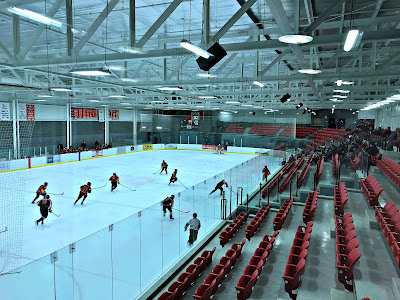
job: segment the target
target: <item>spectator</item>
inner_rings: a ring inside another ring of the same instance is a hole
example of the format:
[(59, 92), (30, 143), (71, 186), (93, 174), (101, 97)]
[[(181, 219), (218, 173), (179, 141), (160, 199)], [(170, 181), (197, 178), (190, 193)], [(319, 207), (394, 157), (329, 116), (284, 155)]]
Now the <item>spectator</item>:
[(288, 162), (290, 163), (295, 160), (294, 155), (293, 157), (293, 153), (290, 157)]
[(187, 231), (187, 227), (190, 226), (190, 233), (189, 237), (188, 244), (191, 245), (197, 240), (198, 230), (200, 229), (201, 225), (200, 221), (197, 219), (197, 215), (195, 212), (193, 215), (193, 218), (186, 223), (185, 227), (185, 231)]
[(99, 146), (99, 143), (97, 139), (95, 142), (95, 149), (97, 150)]
[(61, 154), (62, 153), (64, 148), (62, 143), (60, 142), (58, 145), (58, 153)]
[(86, 149), (86, 147), (87, 149), (86, 144), (84, 140), (81, 144), (81, 148), (84, 149)]

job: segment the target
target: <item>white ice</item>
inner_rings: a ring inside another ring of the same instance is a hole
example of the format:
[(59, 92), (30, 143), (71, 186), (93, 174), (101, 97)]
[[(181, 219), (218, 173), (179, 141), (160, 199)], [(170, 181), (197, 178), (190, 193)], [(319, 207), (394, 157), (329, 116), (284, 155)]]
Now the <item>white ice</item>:
[[(248, 160), (255, 157), (249, 154), (230, 154), (218, 155), (208, 152), (177, 150), (148, 151), (49, 166), (26, 170), (26, 190), (24, 194), (24, 232), (21, 265), (43, 258), (44, 265), (40, 273), (32, 263), (32, 274), (39, 276), (32, 278), (32, 285), (39, 280), (42, 273), (48, 282), (53, 282), (52, 272), (49, 254), (68, 245), (103, 229), (104, 239), (101, 232), (80, 242), (80, 247), (86, 243), (88, 249), (85, 258), (74, 262), (85, 272), (89, 273), (108, 274), (110, 261), (104, 261), (104, 266), (96, 259), (96, 253), (109, 253), (108, 226), (115, 223), (157, 203), (166, 197), (184, 191), (184, 187), (178, 182), (168, 186), (170, 175), (174, 168), (178, 169), (178, 178), (186, 187), (190, 187)], [(64, 276), (59, 275), (57, 279), (59, 287), (57, 299), (91, 299), (84, 291), (86, 286), (79, 287), (77, 278), (71, 279), (73, 272), (68, 271), (70, 264), (67, 247), (58, 253), (60, 265), (66, 265)], [(51, 213), (43, 225), (37, 225), (33, 222), (40, 217), (39, 207), (31, 203), (39, 186), (45, 181), (49, 183), (47, 193), (65, 193), (61, 196), (51, 196), (53, 203), (53, 212), (62, 215), (58, 218)], [(162, 247), (162, 243), (178, 240), (178, 234), (184, 234), (186, 238), (187, 233), (178, 233), (167, 241), (158, 241), (158, 236), (152, 236), (154, 222), (140, 224), (142, 232), (148, 230), (148, 239), (142, 239), (144, 243), (148, 243), (148, 249)], [(94, 189), (83, 204), (79, 201), (75, 206), (73, 204), (79, 193), (79, 187), (90, 180), (93, 189), (107, 183), (106, 187)], [(134, 192), (120, 185), (114, 192), (110, 191), (109, 178), (115, 171), (119, 177), (122, 184), (137, 190)], [(121, 289), (135, 289), (130, 280), (125, 281), (128, 274), (114, 274), (114, 280), (119, 279), (116, 289), (119, 284)], [(191, 216), (177, 214), (181, 221), (167, 223), (171, 231), (183, 231), (181, 227)], [(102, 283), (103, 277), (96, 277), (99, 293), (109, 294), (108, 281)], [(158, 170), (163, 159), (168, 163), (168, 175), (152, 174)], [(169, 259), (174, 260), (179, 253), (165, 253), (159, 261), (165, 263)], [(208, 201), (204, 196), (212, 190), (212, 186), (205, 186), (204, 194), (196, 200), (199, 204)], [(279, 163), (278, 159), (270, 159), (269, 166), (271, 172), (278, 168)], [(121, 245), (121, 249), (134, 252), (138, 246), (129, 244), (125, 240), (126, 245)], [(126, 230), (134, 231), (139, 224), (121, 225)], [(24, 268), (25, 275), (13, 275), (24, 281), (30, 266)], [(120, 257), (120, 261), (115, 260), (113, 264), (121, 264), (121, 269), (124, 265), (130, 265)], [(62, 288), (66, 285), (73, 285), (74, 296), (70, 296), (72, 288)], [(59, 298), (60, 288), (66, 290), (64, 297)], [(188, 245), (176, 245), (177, 252)], [(148, 280), (158, 275), (150, 271)], [(129, 268), (140, 268), (133, 261)], [(157, 207), (157, 217), (159, 223), (159, 212), (161, 208)], [(84, 264), (96, 264), (85, 269)], [(0, 287), (4, 288), (5, 281), (0, 281)], [(156, 270), (158, 263), (155, 259), (153, 266)], [(137, 295), (137, 291), (132, 291), (131, 297)], [(87, 282), (94, 281), (89, 275)], [(81, 275), (81, 285), (85, 276)], [(97, 299), (110, 299), (105, 296)], [(108, 270), (96, 270), (103, 267)], [(120, 229), (115, 235), (122, 233)], [(208, 209), (206, 203), (203, 209)], [(217, 219), (219, 212), (215, 212)], [(207, 225), (203, 217), (203, 224)], [(262, 173), (260, 168), (257, 172)]]

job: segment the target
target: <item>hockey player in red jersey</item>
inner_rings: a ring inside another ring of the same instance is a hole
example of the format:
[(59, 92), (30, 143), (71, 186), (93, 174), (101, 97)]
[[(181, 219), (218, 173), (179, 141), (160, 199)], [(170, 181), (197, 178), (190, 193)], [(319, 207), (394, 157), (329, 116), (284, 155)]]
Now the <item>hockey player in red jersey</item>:
[(119, 177), (115, 174), (117, 173), (113, 173), (113, 174), (110, 178), (109, 180), (111, 181), (111, 191), (112, 191), (117, 188), (117, 184), (119, 184)]
[(37, 226), (39, 222), (41, 222), (43, 226), (43, 223), (44, 219), (46, 219), (48, 215), (49, 211), (50, 213), (52, 212), (51, 207), (52, 209), (52, 202), (49, 195), (46, 195), (43, 199), (38, 202), (38, 206), (40, 207), (41, 218), (35, 221)]
[(171, 195), (171, 196), (164, 199), (162, 203), (163, 205), (163, 216), (165, 216), (167, 210), (169, 210), (170, 214), (170, 219), (172, 220), (174, 219), (172, 215), (172, 209), (174, 202), (174, 195)]
[(74, 204), (75, 205), (83, 196), (83, 199), (81, 203), (81, 205), (83, 204), (87, 197), (87, 194), (90, 193), (91, 193), (91, 182), (89, 182), (85, 185), (82, 185), (80, 188), (80, 193)]
[(221, 196), (223, 192), (223, 185), (225, 184), (227, 188), (228, 186), (228, 184), (223, 180), (221, 181), (216, 185), (215, 189), (211, 192), (210, 192), (209, 196), (210, 195), (215, 192), (215, 191), (219, 189), (221, 192)]
[(165, 161), (164, 159), (161, 165), (161, 170), (160, 175), (165, 169), (165, 173), (168, 174), (167, 170), (168, 166), (168, 165)]
[(267, 178), (269, 174), (270, 175), (271, 174), (267, 166), (265, 166), (262, 171), (263, 173), (263, 180), (264, 178), (267, 182)]
[(172, 174), (170, 180), (169, 185), (172, 183), (176, 182), (178, 180), (176, 174), (177, 176), (177, 169), (175, 169), (175, 170)]
[(35, 202), (39, 197), (40, 196), (46, 196), (46, 192), (45, 191), (48, 185), (47, 181), (46, 183), (45, 181), (44, 184), (39, 187), (36, 193), (36, 197), (35, 198), (32, 202), (33, 205)]

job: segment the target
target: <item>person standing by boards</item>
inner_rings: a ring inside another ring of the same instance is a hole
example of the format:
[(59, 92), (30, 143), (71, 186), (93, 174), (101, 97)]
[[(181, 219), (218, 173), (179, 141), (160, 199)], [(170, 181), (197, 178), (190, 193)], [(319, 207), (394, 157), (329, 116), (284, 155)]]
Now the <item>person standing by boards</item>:
[(45, 191), (48, 185), (47, 181), (46, 183), (45, 181), (44, 184), (39, 187), (36, 193), (36, 196), (32, 202), (33, 205), (37, 199), (38, 199), (40, 195), (41, 196), (45, 197), (46, 196), (46, 192)]
[(190, 230), (189, 239), (187, 243), (190, 245), (191, 245), (197, 240), (198, 232), (201, 227), (201, 224), (199, 219), (197, 219), (197, 215), (195, 212), (193, 215), (193, 218), (186, 223), (185, 227), (185, 231), (187, 231), (187, 226), (188, 228), (190, 225)]
[(41, 218), (35, 221), (37, 226), (38, 225), (40, 221), (43, 226), (44, 219), (48, 218), (47, 217), (49, 212), (51, 213), (52, 212), (51, 207), (52, 209), (52, 202), (49, 195), (46, 195), (43, 199), (38, 202), (38, 206), (40, 207)]
[(115, 174), (117, 173), (112, 173), (114, 174), (110, 177), (109, 181), (111, 182), (111, 193), (115, 188), (116, 190), (118, 183), (119, 185), (119, 177)]

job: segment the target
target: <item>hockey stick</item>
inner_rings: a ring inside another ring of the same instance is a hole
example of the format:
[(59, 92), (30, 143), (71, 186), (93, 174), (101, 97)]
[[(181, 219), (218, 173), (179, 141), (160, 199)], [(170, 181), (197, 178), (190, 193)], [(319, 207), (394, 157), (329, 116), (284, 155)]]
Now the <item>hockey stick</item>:
[(56, 193), (48, 193), (46, 194), (55, 195), (64, 195), (64, 192), (60, 194)]
[(132, 189), (120, 183), (120, 185), (121, 185), (126, 188), (132, 191), (136, 191), (136, 189)]
[(187, 189), (187, 187), (178, 179), (177, 179), (180, 183), (182, 185)]
[(106, 182), (103, 186), (95, 187), (97, 188), (92, 188), (92, 190), (105, 187), (107, 184)]
[(156, 172), (152, 174), (154, 175), (161, 171), (163, 169), (161, 168)]
[(188, 213), (191, 211), (183, 211), (178, 209), (172, 208), (173, 209), (180, 212), (184, 213)]
[(235, 194), (238, 194), (234, 191), (229, 187), (228, 188)]
[(56, 217), (60, 217), (60, 215), (58, 215), (53, 212), (50, 212), (56, 216)]

